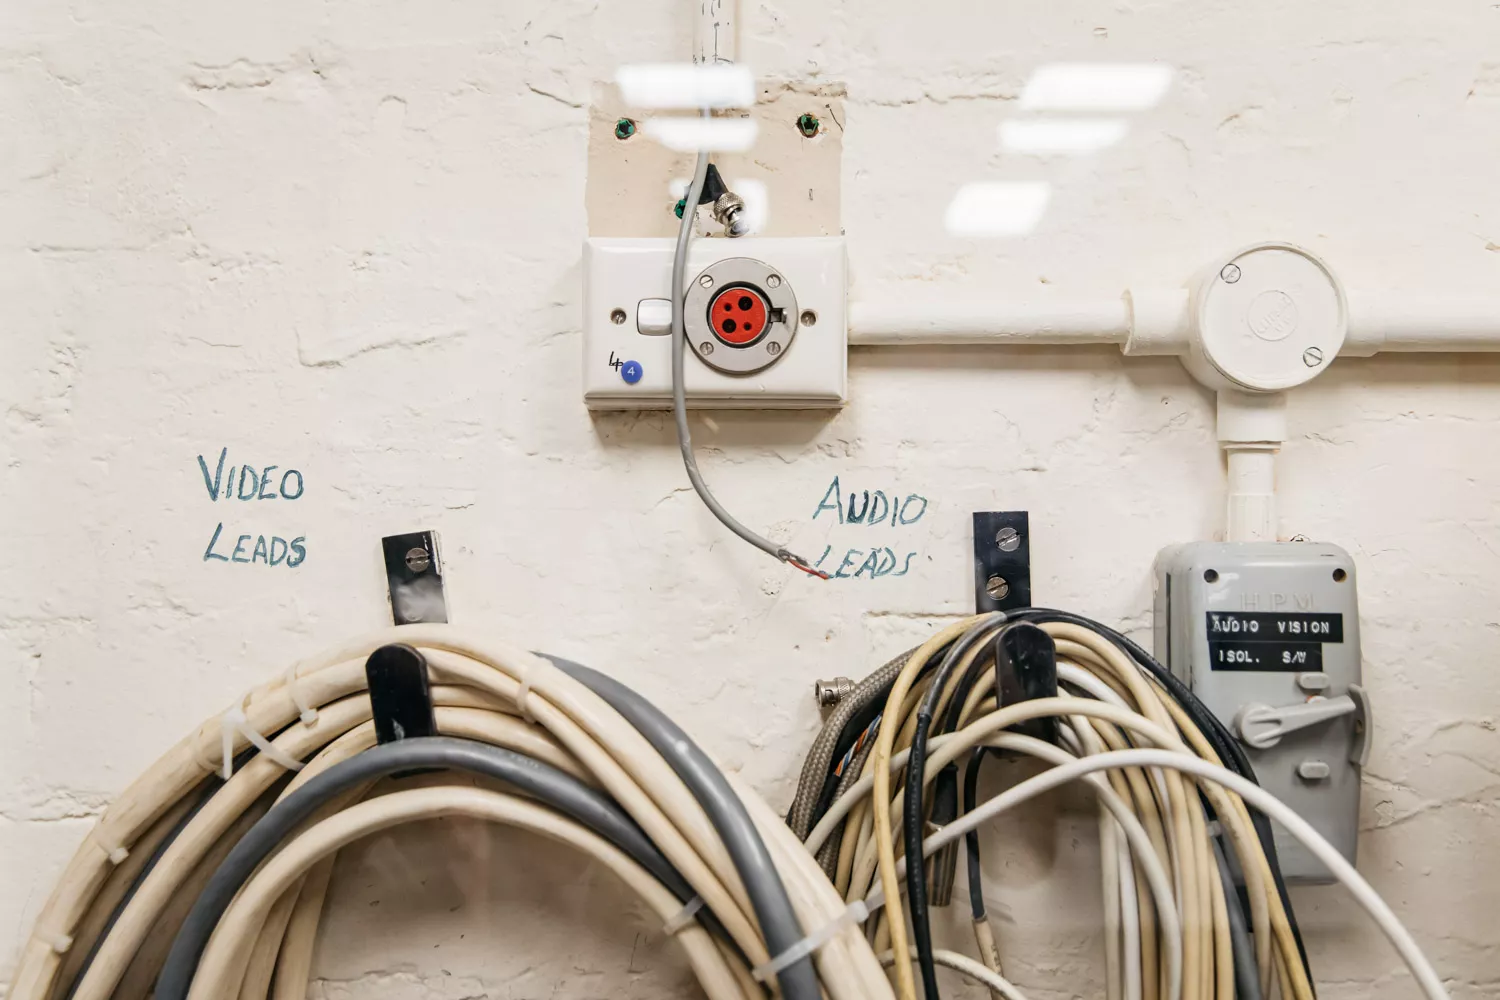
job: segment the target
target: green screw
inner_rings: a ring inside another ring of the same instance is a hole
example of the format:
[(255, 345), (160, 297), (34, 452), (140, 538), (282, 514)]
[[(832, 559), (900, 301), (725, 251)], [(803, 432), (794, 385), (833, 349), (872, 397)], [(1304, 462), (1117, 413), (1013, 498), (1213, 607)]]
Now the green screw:
[(683, 217), (686, 205), (686, 199), (682, 198), (677, 201), (674, 207), (674, 214), (679, 220)]
[(637, 132), (637, 125), (634, 120), (627, 118), (622, 118), (617, 121), (614, 130), (614, 135), (619, 140), (625, 140), (630, 138)]
[(817, 116), (810, 113), (805, 113), (796, 118), (796, 126), (803, 136), (809, 138), (815, 137), (818, 133), (820, 128), (820, 121)]

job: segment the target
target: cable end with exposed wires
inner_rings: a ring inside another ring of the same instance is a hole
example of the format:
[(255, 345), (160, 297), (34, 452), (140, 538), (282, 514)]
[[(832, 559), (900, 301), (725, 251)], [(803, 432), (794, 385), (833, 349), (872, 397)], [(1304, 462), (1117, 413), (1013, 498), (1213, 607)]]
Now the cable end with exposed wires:
[(685, 376), (685, 355), (687, 343), (683, 290), (685, 283), (688, 245), (691, 239), (696, 208), (702, 198), (710, 167), (708, 151), (700, 151), (687, 195), (674, 253), (671, 272), (672, 306), (672, 334), (675, 346), (672, 352), (672, 398), (676, 428), (685, 469), (695, 492), (714, 516), (741, 539), (779, 560), (815, 578), (828, 580), (831, 576), (803, 558), (746, 527), (718, 502), (702, 477), (693, 452), (686, 405)]

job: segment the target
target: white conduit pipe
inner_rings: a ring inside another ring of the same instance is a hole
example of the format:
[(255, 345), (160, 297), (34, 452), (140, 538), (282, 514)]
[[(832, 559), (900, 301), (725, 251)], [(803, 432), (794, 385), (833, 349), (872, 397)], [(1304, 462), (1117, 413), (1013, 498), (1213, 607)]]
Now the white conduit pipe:
[(957, 297), (850, 303), (850, 344), (942, 344), (953, 345), (998, 343), (1075, 345), (1080, 344), (1126, 344), (1132, 325), (1131, 309), (1123, 297), (1087, 297), (1053, 294), (1016, 300), (999, 294), (982, 304)]
[[(851, 300), (849, 308), (849, 343), (853, 345), (1051, 345), (1116, 344), (1128, 355), (1186, 354), (1191, 336), (1191, 315), (1187, 289), (1133, 288), (1117, 295), (1048, 289), (1016, 298), (999, 289), (982, 300), (963, 290), (939, 297), (929, 289), (916, 297)], [(1469, 295), (1400, 298), (1379, 294), (1351, 294), (1348, 333), (1341, 356), (1369, 356), (1379, 352), (1500, 352), (1500, 297), (1477, 298)]]

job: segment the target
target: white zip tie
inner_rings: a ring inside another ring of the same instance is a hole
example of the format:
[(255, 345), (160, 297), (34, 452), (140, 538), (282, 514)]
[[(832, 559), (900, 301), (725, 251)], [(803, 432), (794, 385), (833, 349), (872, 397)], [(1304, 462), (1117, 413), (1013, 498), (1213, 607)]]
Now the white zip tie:
[(249, 742), (265, 756), (289, 771), (301, 771), (303, 763), (288, 755), (251, 727), (242, 705), (236, 705), (221, 715), (222, 761), (221, 777), (227, 782), (233, 776), (233, 752), (236, 733), (244, 735)]
[(33, 933), (34, 938), (44, 943), (56, 953), (60, 955), (64, 954), (72, 947), (73, 937), (68, 934), (39, 927)]
[(292, 701), (299, 711), (300, 722), (309, 726), (315, 723), (318, 718), (318, 710), (306, 700), (298, 682), (298, 671), (300, 664), (294, 663), (285, 676), (285, 685)]
[(87, 838), (104, 852), (112, 864), (118, 865), (124, 862), (129, 856), (129, 852), (125, 847), (102, 840), (99, 835), (101, 824), (96, 823)]
[(674, 915), (665, 921), (662, 928), (663, 933), (668, 936), (674, 935), (694, 921), (696, 914), (704, 906), (705, 900), (699, 895), (695, 895)]
[(788, 966), (814, 953), (840, 932), (851, 925), (862, 923), (868, 918), (870, 912), (863, 900), (855, 900), (837, 917), (821, 928), (790, 946), (778, 955), (752, 970), (753, 977), (759, 982), (768, 982)]
[(536, 720), (530, 711), (529, 698), (531, 687), (529, 679), (521, 679), (516, 698), (516, 704), (524, 720), (531, 725), (536, 725)]

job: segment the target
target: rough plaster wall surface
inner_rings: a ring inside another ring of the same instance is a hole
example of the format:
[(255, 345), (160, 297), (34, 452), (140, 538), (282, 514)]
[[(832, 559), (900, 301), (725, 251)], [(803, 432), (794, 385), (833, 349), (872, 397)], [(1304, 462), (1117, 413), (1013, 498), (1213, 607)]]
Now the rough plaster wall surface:
[[(663, 0), (548, 4), (11, 0), (0, 8), (0, 264), (6, 571), (0, 581), (0, 936), (12, 954), (63, 863), (105, 803), (183, 732), (292, 659), (385, 620), (378, 536), (426, 527), (443, 533), (452, 619), (595, 664), (639, 686), (780, 807), (818, 718), (808, 690), (814, 677), (863, 673), (936, 620), (969, 607), (968, 512), (1030, 509), (1037, 599), (1087, 612), (1148, 638), (1150, 562), (1160, 547), (1220, 530), (1222, 482), (1209, 397), (1170, 359), (1124, 359), (1115, 350), (855, 350), (842, 413), (722, 413), (696, 431), (710, 480), (738, 514), (808, 552), (890, 547), (915, 554), (906, 576), (823, 584), (798, 577), (730, 539), (689, 493), (664, 414), (587, 414), (576, 381), (589, 92), (620, 61), (681, 59), (690, 50), (689, 5)], [(1051, 284), (1095, 290), (1184, 279), (1211, 256), (1258, 239), (1292, 239), (1328, 256), (1352, 288), (1492, 289), (1500, 279), (1500, 6), (1485, 0), (1264, 2), (816, 2), (746, 4), (742, 57), (763, 74), (847, 85), (842, 195), (855, 295), (904, 282), (970, 295)], [(1291, 399), (1292, 437), (1281, 456), (1281, 530), (1344, 544), (1360, 566), (1366, 677), (1379, 713), (1363, 808), (1360, 867), (1405, 918), (1460, 998), (1500, 994), (1496, 941), (1500, 688), (1500, 466), (1493, 459), (1500, 381), (1495, 358), (1393, 357), (1343, 361)], [(311, 986), (312, 997), (647, 997), (691, 992), (673, 948), (605, 875), (519, 836), (437, 823), (365, 843), (342, 859)], [(1096, 995), (1103, 989), (1093, 824), (1085, 803), (1064, 797), (997, 831), (987, 858), (1008, 972), (1036, 999)], [(1052, 60), (1145, 60), (1177, 66), (1173, 91), (1118, 147), (1087, 161), (1020, 161), (997, 155), (994, 136), (1033, 67)], [(1295, 892), (1324, 998), (1409, 995), (1410, 985), (1389, 948), (1336, 888)], [(1057, 194), (1038, 231), (1022, 241), (958, 241), (942, 234), (942, 209), (963, 181), (1051, 178)], [(841, 487), (927, 497), (923, 520), (887, 534), (813, 515), (835, 476)], [(306, 489), (296, 500), (211, 501), (198, 468), (228, 448), (227, 464), (299, 470)], [(296, 568), (203, 560), (217, 524), (227, 553), (242, 534), (305, 540)]]

